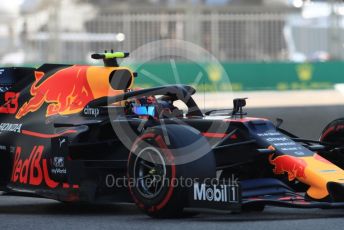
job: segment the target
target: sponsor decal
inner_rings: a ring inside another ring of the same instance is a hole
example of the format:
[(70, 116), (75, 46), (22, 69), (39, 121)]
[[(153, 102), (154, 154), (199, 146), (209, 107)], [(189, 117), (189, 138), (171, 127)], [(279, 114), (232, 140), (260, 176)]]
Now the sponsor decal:
[(11, 132), (15, 132), (20, 133), (21, 131), (22, 124), (18, 124), (6, 123), (1, 123), (0, 126), (0, 132), (6, 131)]
[(330, 173), (337, 172), (337, 170), (332, 170), (328, 169), (330, 170), (321, 170), (318, 172), (325, 173)]
[(274, 137), (272, 138), (267, 138), (266, 140), (270, 142), (282, 141), (286, 141), (291, 140), (286, 137)]
[[(291, 147), (289, 148), (281, 148), (282, 151), (297, 151), (301, 149), (298, 147)], [(302, 155), (304, 154), (299, 154)]]
[(264, 133), (257, 133), (258, 136), (263, 137), (279, 136), (280, 136), (282, 135), (278, 132), (266, 132)]
[(13, 153), (14, 154), (16, 150), (16, 147), (14, 146), (10, 146), (10, 153)]
[(300, 81), (310, 81), (312, 79), (313, 73), (313, 66), (310, 64), (307, 63), (303, 64), (297, 65), (296, 69), (297, 75)]
[(61, 169), (59, 168), (53, 168), (52, 170), (51, 168), (51, 173), (56, 174), (66, 174), (67, 172), (66, 168)]
[(314, 153), (300, 144), (292, 140), (288, 137), (281, 133), (273, 131), (270, 131), (262, 133), (257, 133), (257, 136), (261, 139), (265, 141), (267, 145), (273, 146), (276, 151), (277, 152), (281, 152), (286, 155), (299, 156), (312, 156)]
[(67, 172), (66, 168), (65, 167), (64, 169), (65, 165), (64, 157), (54, 157), (53, 159), (53, 163), (52, 163), (55, 168), (52, 168), (51, 171), (52, 174), (66, 174)]
[(193, 188), (193, 198), (195, 201), (199, 201), (220, 202), (237, 202), (238, 200), (237, 187), (223, 184), (212, 185), (208, 185), (204, 183), (194, 183)]
[(88, 106), (85, 107), (83, 111), (84, 115), (90, 115), (96, 117), (98, 116), (100, 112), (98, 108), (92, 108)]
[(32, 97), (20, 107), (15, 117), (19, 119), (31, 112), (34, 112), (41, 108), (44, 104), (48, 104), (46, 111), (46, 117), (59, 114), (61, 115), (79, 112), (85, 107), (88, 102), (94, 99), (93, 94), (87, 79), (87, 67), (83, 66), (72, 66), (59, 71), (42, 81), (45, 75), (43, 72), (36, 71), (35, 74), (36, 81), (31, 85), (30, 92)]
[(275, 143), (274, 145), (275, 147), (280, 146), (294, 146), (297, 144), (294, 142), (287, 142), (283, 143)]
[(12, 174), (11, 181), (14, 183), (27, 184), (37, 186), (44, 184), (50, 188), (56, 188), (59, 184), (59, 183), (51, 179), (49, 175), (48, 170), (47, 159), (42, 159), (43, 151), (45, 147), (41, 145), (39, 146), (34, 146), (29, 156), (26, 160), (21, 159), (22, 151), (22, 147), (16, 147), (14, 161)]
[(66, 138), (60, 138), (59, 141), (59, 147), (61, 148), (64, 143), (66, 143)]
[(210, 81), (214, 83), (216, 83), (220, 81), (222, 77), (223, 74), (221, 69), (216, 65), (209, 65), (207, 68), (207, 75)]
[(297, 178), (306, 178), (305, 171), (307, 164), (304, 160), (293, 156), (286, 155), (278, 156), (274, 159), (271, 158), (273, 158), (273, 154), (272, 153), (269, 157), (269, 162), (276, 167), (273, 170), (274, 173), (278, 175), (278, 174), (282, 174), (287, 173), (288, 175), (288, 180), (291, 181)]
[(58, 168), (60, 168), (64, 167), (64, 157), (54, 157), (53, 160), (53, 165)]
[(4, 104), (0, 106), (0, 114), (15, 114), (17, 111), (18, 107), (18, 103), (19, 93), (7, 91), (7, 92), (4, 93)]

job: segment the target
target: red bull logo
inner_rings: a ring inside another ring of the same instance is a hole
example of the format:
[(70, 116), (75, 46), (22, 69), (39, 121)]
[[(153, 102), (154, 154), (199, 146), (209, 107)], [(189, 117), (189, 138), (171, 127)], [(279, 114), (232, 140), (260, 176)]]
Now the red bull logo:
[(297, 178), (306, 178), (305, 171), (307, 164), (304, 160), (293, 156), (285, 155), (279, 156), (274, 159), (271, 158), (273, 158), (273, 154), (269, 156), (269, 162), (276, 167), (273, 170), (274, 174), (281, 174), (288, 173), (288, 180), (291, 181)]
[(15, 117), (19, 119), (31, 112), (37, 111), (44, 103), (48, 104), (46, 112), (46, 116), (69, 114), (79, 112), (84, 108), (88, 102), (94, 99), (93, 93), (87, 80), (87, 66), (73, 66), (61, 70), (50, 76), (45, 80), (41, 82), (41, 80), (45, 73), (36, 71), (35, 74), (35, 80), (30, 89), (30, 93), (32, 96), (28, 101), (24, 103), (18, 111)]
[(78, 189), (79, 185), (75, 184), (71, 184), (59, 182), (52, 179), (49, 174), (48, 168), (49, 166), (48, 159), (43, 158), (44, 146), (40, 145), (38, 146), (34, 146), (29, 156), (27, 157), (22, 157), (22, 149), (20, 146), (16, 146), (11, 179), (11, 182), (15, 183), (24, 184), (32, 186), (38, 186), (45, 185), (50, 188), (57, 188), (58, 186), (67, 189), (69, 188)]
[(29, 158), (25, 160), (21, 160), (21, 151), (22, 153), (21, 147), (17, 147), (14, 159), (13, 169), (12, 174), (11, 181), (15, 183), (18, 182), (22, 184), (28, 184), (36, 186), (40, 185), (44, 182), (48, 187), (53, 188), (57, 187), (59, 183), (54, 181), (49, 177), (48, 170), (47, 160), (45, 159), (42, 160), (42, 156), (44, 148), (43, 146), (34, 146)]

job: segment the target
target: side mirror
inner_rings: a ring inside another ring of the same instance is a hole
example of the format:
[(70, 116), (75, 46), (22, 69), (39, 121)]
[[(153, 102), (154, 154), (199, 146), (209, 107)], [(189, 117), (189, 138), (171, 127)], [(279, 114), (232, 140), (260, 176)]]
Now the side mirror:
[(277, 118), (276, 121), (276, 125), (275, 125), (278, 129), (283, 123), (283, 119), (279, 118)]
[(232, 114), (233, 116), (238, 115), (240, 115), (242, 117), (244, 115), (246, 115), (246, 113), (243, 113), (243, 107), (247, 106), (246, 105), (246, 99), (248, 98), (237, 98), (233, 100), (233, 110)]

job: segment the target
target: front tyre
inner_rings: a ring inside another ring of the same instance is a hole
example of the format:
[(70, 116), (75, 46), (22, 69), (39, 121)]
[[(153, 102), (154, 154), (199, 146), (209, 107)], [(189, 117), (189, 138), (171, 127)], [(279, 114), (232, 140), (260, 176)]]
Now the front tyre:
[[(190, 184), (185, 181), (192, 179), (202, 180), (206, 178), (215, 178), (216, 174), (215, 162), (213, 154), (209, 145), (205, 138), (201, 136), (199, 132), (191, 127), (179, 125), (167, 125), (163, 127), (159, 126), (148, 129), (135, 143), (129, 156), (128, 163), (128, 171), (129, 187), (132, 198), (138, 207), (143, 211), (150, 216), (160, 218), (182, 217), (184, 215), (183, 210), (188, 201), (188, 192)], [(176, 158), (189, 154), (178, 150), (184, 149), (196, 142), (199, 143), (201, 148), (206, 148), (207, 154), (201, 155), (196, 160), (182, 164), (176, 164)], [(164, 134), (168, 136), (168, 141), (164, 138)]]
[(343, 119), (338, 119), (331, 122), (326, 126), (322, 132), (320, 139), (320, 141), (327, 142), (333, 144), (335, 144), (344, 145), (344, 119), (342, 118)]
[(332, 121), (328, 124), (324, 129), (321, 134), (320, 141), (333, 145), (333, 147), (330, 151), (320, 152), (320, 155), (332, 162), (341, 168), (344, 169), (344, 152), (343, 148), (344, 144), (344, 120), (343, 118)]

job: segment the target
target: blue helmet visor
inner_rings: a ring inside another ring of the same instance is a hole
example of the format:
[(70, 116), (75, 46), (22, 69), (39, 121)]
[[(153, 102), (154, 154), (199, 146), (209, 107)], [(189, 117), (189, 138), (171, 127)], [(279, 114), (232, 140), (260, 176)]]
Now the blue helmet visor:
[(155, 114), (155, 107), (153, 106), (134, 106), (133, 108), (133, 112), (138, 115), (141, 116), (153, 116), (154, 118)]

